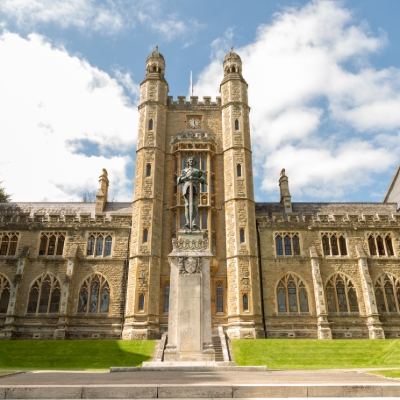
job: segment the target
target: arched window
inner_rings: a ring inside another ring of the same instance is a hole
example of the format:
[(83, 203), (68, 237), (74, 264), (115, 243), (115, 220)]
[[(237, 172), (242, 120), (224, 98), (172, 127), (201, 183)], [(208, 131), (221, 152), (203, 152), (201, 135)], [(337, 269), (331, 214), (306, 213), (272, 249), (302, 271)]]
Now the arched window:
[(242, 175), (242, 168), (241, 164), (237, 164), (237, 177), (241, 177)]
[(94, 253), (95, 243), (95, 239), (93, 235), (92, 235), (90, 236), (89, 236), (87, 248), (87, 255), (93, 255)]
[(168, 284), (165, 289), (164, 302), (164, 312), (167, 313), (169, 312), (169, 302), (170, 288), (169, 284)]
[(232, 66), (231, 71), (231, 72), (235, 72), (236, 70), (234, 66)]
[(327, 256), (343, 256), (347, 255), (347, 251), (346, 240), (343, 234), (331, 233), (324, 233), (322, 236), (322, 242), (323, 254)]
[(306, 287), (304, 283), (297, 275), (288, 273), (279, 282), (277, 288), (277, 293), (278, 313), (290, 313), (309, 312), (308, 297)]
[(148, 130), (153, 130), (153, 119), (150, 119), (148, 125)]
[(151, 164), (147, 164), (146, 167), (146, 177), (150, 177), (151, 175)]
[(244, 228), (240, 228), (240, 232), (239, 230), (240, 236), (240, 243), (245, 243), (245, 230)]
[(105, 240), (104, 256), (110, 256), (111, 254), (112, 242), (112, 238), (111, 236), (107, 236)]
[(10, 296), (11, 288), (9, 280), (2, 274), (0, 274), (0, 314), (5, 313), (6, 313), (8, 308)]
[(276, 250), (276, 254), (282, 256), (283, 254), (282, 237), (279, 235), (278, 234), (275, 238)]
[(60, 284), (57, 278), (50, 274), (45, 274), (38, 278), (33, 284), (30, 289), (28, 305), (27, 309), (27, 313), (31, 314), (54, 313), (58, 313), (61, 294), (61, 289)]
[(377, 254), (376, 250), (375, 239), (373, 235), (370, 235), (368, 238), (368, 244), (371, 256), (375, 255)]
[(392, 274), (385, 273), (378, 278), (375, 284), (375, 291), (378, 311), (383, 312), (400, 312), (400, 284), (399, 279), (396, 279)]
[(89, 233), (87, 246), (87, 250), (86, 252), (87, 256), (111, 256), (112, 248), (112, 237), (111, 233), (93, 232), (95, 233)]
[(392, 240), (390, 233), (383, 235), (378, 233), (368, 234), (368, 245), (371, 256), (393, 256), (394, 254)]
[(86, 314), (91, 313), (108, 313), (110, 300), (110, 290), (109, 285), (105, 277), (99, 274), (94, 274), (87, 277), (81, 286), (79, 293), (78, 306), (77, 312)]
[(290, 255), (292, 254), (291, 241), (289, 236), (285, 236), (284, 241), (285, 251), (285, 255)]
[(144, 311), (144, 307), (145, 297), (143, 293), (139, 295), (139, 299), (138, 310), (140, 311)]
[(289, 256), (296, 255), (294, 256), (300, 255), (300, 243), (298, 233), (284, 232), (275, 233), (275, 237), (276, 255), (279, 256)]
[(102, 256), (103, 252), (103, 244), (104, 240), (102, 235), (100, 235), (97, 237), (96, 244), (96, 248), (95, 246), (96, 252), (95, 256)]
[(223, 291), (222, 282), (218, 282), (217, 285), (216, 291), (217, 307), (217, 312), (223, 312)]
[(0, 232), (0, 255), (7, 256), (12, 256), (16, 254), (17, 247), (18, 241), (19, 233), (5, 233), (1, 234)]
[(239, 130), (239, 120), (237, 119), (235, 119), (235, 129), (236, 131)]
[(326, 285), (326, 293), (328, 308), (328, 312), (342, 312), (346, 313), (355, 312), (359, 312), (358, 302), (357, 297), (357, 293), (354, 285), (351, 279), (343, 274), (339, 273), (331, 277)]
[(62, 256), (65, 242), (65, 233), (54, 232), (42, 232), (41, 236), (39, 248), (39, 256)]
[(146, 229), (143, 229), (143, 238), (142, 242), (145, 243), (149, 242), (148, 241), (148, 228), (144, 228)]
[(248, 295), (246, 294), (244, 294), (243, 297), (243, 311), (248, 311), (249, 309), (248, 299)]

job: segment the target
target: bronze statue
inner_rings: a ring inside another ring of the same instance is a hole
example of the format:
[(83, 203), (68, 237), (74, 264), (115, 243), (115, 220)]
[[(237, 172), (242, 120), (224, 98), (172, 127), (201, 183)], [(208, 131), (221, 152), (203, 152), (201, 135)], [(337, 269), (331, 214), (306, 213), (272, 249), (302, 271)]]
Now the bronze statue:
[(185, 215), (186, 221), (185, 228), (192, 230), (199, 230), (199, 227), (195, 223), (195, 219), (198, 213), (198, 196), (200, 193), (200, 184), (206, 184), (206, 174), (202, 170), (195, 168), (196, 162), (195, 158), (193, 156), (189, 156), (187, 163), (187, 168), (183, 169), (180, 175), (177, 179), (177, 185), (182, 184), (182, 192), (185, 198)]

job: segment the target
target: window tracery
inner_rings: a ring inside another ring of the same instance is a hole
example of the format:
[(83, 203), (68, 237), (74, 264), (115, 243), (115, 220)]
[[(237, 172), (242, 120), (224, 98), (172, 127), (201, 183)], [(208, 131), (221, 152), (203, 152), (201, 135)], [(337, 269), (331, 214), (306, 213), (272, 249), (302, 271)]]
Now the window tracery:
[(143, 312), (144, 311), (145, 297), (145, 296), (142, 292), (139, 296), (138, 309), (139, 312)]
[(383, 312), (400, 312), (400, 284), (399, 279), (388, 273), (384, 273), (376, 280), (375, 287), (375, 291), (378, 311)]
[(248, 295), (247, 294), (243, 294), (243, 311), (249, 311)]
[(61, 288), (60, 283), (57, 278), (50, 274), (45, 274), (36, 279), (32, 285), (30, 290), (27, 311), (30, 314), (40, 314), (59, 313), (59, 306), (61, 295)]
[(278, 313), (296, 313), (309, 312), (308, 297), (307, 290), (305, 285), (301, 278), (296, 275), (292, 273), (288, 273), (278, 283), (276, 291), (278, 308)]
[(169, 301), (170, 291), (170, 287), (169, 282), (165, 288), (164, 301), (164, 313), (168, 313), (169, 311)]
[(323, 254), (326, 256), (348, 256), (346, 240), (344, 234), (327, 232), (323, 232), (322, 235), (322, 244)]
[(4, 274), (0, 274), (0, 314), (5, 313), (7, 312), (10, 296), (11, 290), (11, 286), (9, 281)]
[(329, 280), (326, 285), (326, 293), (328, 308), (328, 312), (337, 313), (335, 312), (346, 313), (359, 312), (358, 299), (356, 289), (354, 284), (351, 279), (342, 273), (339, 273), (332, 276)]
[(222, 282), (218, 282), (217, 284), (216, 291), (217, 309), (217, 313), (221, 313), (224, 312), (223, 303), (223, 289)]
[(16, 254), (19, 236), (19, 232), (7, 232), (3, 233), (0, 233), (0, 255), (3, 256), (12, 256)]
[(146, 177), (150, 177), (151, 175), (151, 164), (148, 163), (146, 166)]
[(54, 232), (42, 232), (40, 237), (39, 256), (59, 256), (63, 255), (64, 244), (65, 242), (66, 233)]
[(97, 257), (102, 256), (106, 257), (107, 256), (111, 256), (112, 248), (112, 234), (105, 232), (90, 232), (88, 238), (86, 256), (93, 256)]
[(275, 232), (275, 236), (276, 256), (285, 256), (300, 255), (300, 249), (299, 232)]
[(100, 274), (96, 273), (87, 277), (81, 286), (79, 293), (78, 306), (77, 312), (85, 314), (92, 313), (108, 313), (109, 309), (110, 299), (110, 288), (108, 282), (104, 276)]
[(367, 240), (370, 253), (371, 256), (394, 256), (394, 254), (391, 233), (384, 234), (380, 233), (369, 233), (367, 236)]

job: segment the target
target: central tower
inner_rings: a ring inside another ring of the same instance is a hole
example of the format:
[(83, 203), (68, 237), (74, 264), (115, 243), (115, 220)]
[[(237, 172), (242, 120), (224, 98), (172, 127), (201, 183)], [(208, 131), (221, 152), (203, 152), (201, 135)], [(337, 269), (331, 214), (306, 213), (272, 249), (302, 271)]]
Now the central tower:
[(233, 50), (225, 56), (223, 67), (224, 76), (220, 88), (221, 96), (213, 103), (210, 97), (199, 98), (193, 95), (188, 102), (185, 96), (178, 96), (177, 101), (168, 95), (168, 85), (165, 79), (165, 60), (157, 49), (148, 56), (146, 63), (146, 74), (140, 89), (139, 122), (137, 147), (129, 266), (123, 339), (147, 339), (160, 337), (161, 333), (167, 331), (174, 302), (172, 298), (171, 263), (172, 242), (177, 239), (181, 230), (185, 228), (185, 194), (181, 186), (176, 185), (177, 179), (190, 158), (195, 159), (197, 167), (205, 172), (205, 180), (196, 189), (197, 210), (194, 223), (204, 234), (208, 244), (204, 252), (208, 254), (210, 266), (209, 279), (209, 294), (212, 330), (216, 331), (221, 325), (231, 338), (255, 338), (263, 335), (259, 283), (251, 152), (247, 84), (242, 75), (242, 63), (240, 58)]

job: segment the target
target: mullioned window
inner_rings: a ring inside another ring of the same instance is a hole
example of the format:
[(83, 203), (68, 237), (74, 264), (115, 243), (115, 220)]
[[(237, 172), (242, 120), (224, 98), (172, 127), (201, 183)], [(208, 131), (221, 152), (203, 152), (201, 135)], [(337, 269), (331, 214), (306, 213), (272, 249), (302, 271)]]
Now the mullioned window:
[(379, 233), (367, 233), (367, 239), (369, 251), (371, 256), (394, 256), (392, 238), (390, 233), (385, 234)]
[(40, 238), (39, 252), (39, 256), (61, 256), (63, 255), (66, 233), (64, 232), (42, 232)]
[(332, 276), (329, 280), (326, 285), (326, 293), (328, 309), (328, 312), (335, 313), (348, 313), (359, 312), (358, 300), (357, 293), (355, 286), (351, 279), (344, 274), (339, 273)]
[(295, 274), (291, 273), (287, 273), (279, 282), (276, 290), (278, 309), (278, 313), (308, 313), (309, 311), (308, 296), (306, 287), (302, 279)]
[(59, 306), (61, 295), (61, 288), (59, 280), (54, 276), (50, 274), (45, 274), (36, 279), (33, 283), (30, 290), (27, 311), (28, 314), (40, 314), (59, 313)]
[(301, 254), (300, 247), (299, 232), (276, 232), (275, 235), (275, 240), (276, 256), (291, 256), (295, 255), (296, 256)]
[(328, 232), (324, 232), (322, 235), (322, 244), (323, 254), (326, 256), (347, 256), (348, 254), (346, 240), (344, 234)]
[(0, 255), (3, 256), (13, 256), (16, 254), (19, 237), (19, 232), (7, 232), (3, 233), (0, 233)]
[(375, 291), (377, 306), (379, 312), (393, 312), (400, 313), (400, 283), (399, 279), (388, 273), (384, 273), (376, 280), (375, 287)]
[(105, 232), (90, 232), (88, 238), (86, 256), (93, 256), (97, 257), (104, 256), (104, 257), (111, 256), (112, 248), (112, 234)]

